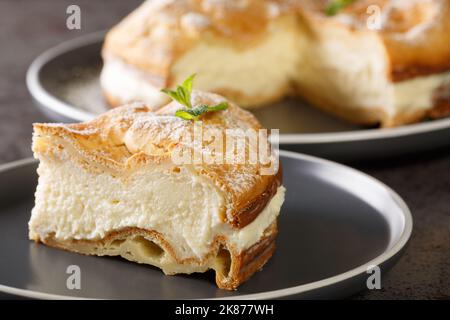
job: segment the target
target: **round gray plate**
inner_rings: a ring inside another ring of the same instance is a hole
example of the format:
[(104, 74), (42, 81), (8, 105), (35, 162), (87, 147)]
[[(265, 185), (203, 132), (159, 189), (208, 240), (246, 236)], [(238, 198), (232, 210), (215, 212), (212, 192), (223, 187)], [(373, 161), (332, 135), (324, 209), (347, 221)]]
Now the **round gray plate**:
[[(408, 240), (412, 229), (412, 218), (407, 207), (397, 194), (381, 183), (366, 175), (344, 166), (324, 160), (285, 151), (281, 151), (284, 175), (284, 184), (287, 189), (286, 200), (281, 212), (276, 252), (261, 272), (256, 273), (234, 293), (216, 288), (212, 272), (192, 275), (166, 276), (158, 269), (149, 266), (136, 264), (119, 258), (85, 256), (51, 248), (29, 241), (27, 235), (27, 224), (34, 199), (33, 195), (37, 180), (35, 170), (38, 163), (31, 159), (0, 166), (0, 179), (9, 183), (0, 184), (0, 290), (7, 293), (36, 298), (61, 298), (65, 297), (90, 298), (146, 299), (237, 298), (334, 298), (348, 296), (366, 288), (367, 268), (372, 265), (378, 265), (384, 273), (397, 259)], [(81, 290), (67, 290), (66, 285), (67, 276), (66, 270), (69, 265), (78, 265), (81, 269)]]
[[(351, 160), (390, 156), (444, 146), (450, 144), (450, 118), (432, 121), (391, 129), (371, 129), (355, 126), (339, 120), (297, 99), (287, 99), (278, 103), (256, 110), (255, 115), (268, 128), (280, 129), (280, 142), (285, 148), (319, 156), (342, 160)], [(27, 79), (28, 88), (42, 110), (53, 119), (60, 121), (83, 121), (88, 120), (108, 109), (102, 97), (98, 79), (102, 64), (100, 53), (104, 32), (98, 32), (63, 43), (45, 52), (35, 60), (28, 70)]]

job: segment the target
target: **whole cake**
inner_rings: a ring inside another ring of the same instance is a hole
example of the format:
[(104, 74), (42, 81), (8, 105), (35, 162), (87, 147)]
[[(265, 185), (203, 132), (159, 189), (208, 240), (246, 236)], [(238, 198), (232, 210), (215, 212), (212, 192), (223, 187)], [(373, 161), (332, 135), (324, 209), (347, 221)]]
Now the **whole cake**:
[(109, 32), (106, 37), (103, 49), (104, 66), (101, 77), (101, 85), (109, 103), (114, 106), (131, 101), (143, 101), (155, 107), (164, 105), (168, 98), (160, 92), (160, 88), (171, 87), (190, 74), (198, 73), (197, 84), (200, 89), (219, 93), (245, 107), (255, 107), (267, 104), (288, 95), (300, 96), (319, 108), (353, 122), (368, 125), (394, 126), (430, 118), (444, 117), (450, 113), (450, 1), (446, 0), (229, 0), (148, 0)]

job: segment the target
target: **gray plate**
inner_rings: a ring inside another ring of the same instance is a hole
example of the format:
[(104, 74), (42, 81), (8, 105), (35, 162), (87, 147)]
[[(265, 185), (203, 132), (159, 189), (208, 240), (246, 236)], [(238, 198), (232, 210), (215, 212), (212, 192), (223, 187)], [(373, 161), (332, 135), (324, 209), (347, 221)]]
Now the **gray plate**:
[[(6, 182), (0, 185), (0, 291), (23, 296), (39, 298), (52, 298), (75, 297), (80, 298), (159, 299), (212, 298), (332, 298), (348, 296), (366, 288), (368, 265), (379, 265), (384, 273), (397, 259), (408, 240), (412, 229), (412, 218), (407, 207), (397, 194), (381, 183), (370, 177), (347, 167), (313, 157), (281, 151), (281, 157), (284, 168), (284, 183), (287, 188), (286, 200), (281, 213), (279, 224), (280, 231), (275, 254), (265, 267), (235, 292), (224, 291), (216, 288), (212, 273), (183, 276), (164, 276), (160, 270), (149, 266), (135, 264), (119, 258), (85, 256), (46, 247), (29, 241), (27, 237), (27, 223), (33, 203), (33, 195), (36, 183), (36, 162), (32, 159), (0, 166), (0, 180)], [(66, 268), (70, 265), (78, 265), (81, 269), (81, 290), (67, 290), (66, 285)]]
[[(444, 146), (450, 144), (450, 118), (432, 121), (391, 129), (369, 129), (348, 124), (307, 105), (299, 100), (290, 99), (255, 111), (256, 116), (268, 128), (279, 128), (281, 133), (280, 142), (285, 148), (319, 156), (342, 160), (352, 160), (390, 156)], [(30, 67), (27, 76), (27, 84), (31, 93), (43, 111), (52, 118), (59, 121), (83, 121), (91, 119), (107, 109), (101, 94), (98, 78), (102, 63), (100, 53), (104, 32), (98, 32), (63, 43), (47, 51), (37, 58)]]

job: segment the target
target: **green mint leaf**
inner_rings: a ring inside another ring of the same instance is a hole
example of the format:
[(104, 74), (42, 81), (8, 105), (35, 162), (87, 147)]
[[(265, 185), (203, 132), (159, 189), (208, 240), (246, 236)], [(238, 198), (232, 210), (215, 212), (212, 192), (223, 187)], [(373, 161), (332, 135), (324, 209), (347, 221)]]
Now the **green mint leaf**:
[(209, 106), (207, 111), (210, 112), (218, 111), (222, 110), (226, 110), (228, 108), (228, 104), (227, 102), (223, 102), (215, 106), (210, 107)]
[(164, 89), (160, 90), (170, 96), (172, 99), (183, 105), (187, 108), (192, 108), (191, 101), (191, 94), (193, 85), (193, 81), (196, 75), (194, 74), (183, 81), (182, 85), (177, 86), (176, 90)]
[(190, 94), (192, 91), (193, 86), (193, 82), (196, 76), (196, 74), (193, 74), (187, 78), (182, 84), (182, 87)]
[(191, 107), (190, 103), (191, 102), (187, 100), (187, 95), (184, 88), (183, 88), (179, 86), (176, 91), (178, 96), (180, 100), (183, 105), (189, 108)]
[(197, 117), (188, 112), (191, 109), (180, 109), (175, 112), (175, 116), (176, 116), (182, 119), (187, 120), (197, 120)]
[(180, 98), (177, 91), (174, 91), (166, 89), (162, 89), (161, 91), (165, 93), (171, 97), (174, 100), (184, 105), (184, 101), (180, 99)]
[(190, 110), (191, 114), (195, 116), (196, 117), (198, 117), (207, 112), (209, 107), (206, 105), (200, 105)]
[(204, 114), (210, 112), (214, 112), (227, 109), (229, 104), (225, 101), (214, 106), (202, 105), (197, 106), (193, 109), (191, 102), (191, 94), (193, 86), (193, 82), (196, 75), (196, 73), (185, 79), (181, 85), (177, 86), (176, 90), (162, 89), (161, 91), (170, 96), (172, 99), (185, 106), (185, 109), (181, 109), (176, 111), (174, 115), (185, 120), (192, 120), (196, 121)]
[(185, 120), (192, 120), (197, 121), (204, 114), (210, 112), (214, 112), (222, 110), (226, 110), (228, 108), (228, 104), (227, 102), (223, 102), (219, 104), (214, 106), (201, 105), (191, 109), (181, 109), (176, 111), (175, 114), (176, 116), (181, 118)]
[(325, 10), (325, 14), (328, 16), (333, 16), (346, 7), (356, 1), (357, 0), (332, 0), (328, 5)]

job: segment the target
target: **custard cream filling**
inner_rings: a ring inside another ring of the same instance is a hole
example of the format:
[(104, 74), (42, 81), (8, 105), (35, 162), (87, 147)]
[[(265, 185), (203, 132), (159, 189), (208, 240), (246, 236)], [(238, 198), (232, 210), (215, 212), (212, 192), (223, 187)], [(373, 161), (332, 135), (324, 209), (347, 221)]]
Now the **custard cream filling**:
[(100, 76), (100, 82), (103, 89), (110, 97), (123, 103), (142, 101), (148, 105), (148, 107), (156, 109), (166, 104), (170, 100), (167, 95), (161, 92), (162, 88), (158, 88), (151, 84), (143, 72), (129, 66), (120, 60), (115, 58), (106, 60)]
[(223, 192), (210, 181), (196, 173), (188, 167), (183, 167), (180, 172), (174, 173), (169, 170), (155, 166), (141, 170), (132, 174), (124, 180), (105, 172), (99, 173), (90, 172), (71, 161), (48, 159), (40, 155), (39, 182), (36, 193), (36, 201), (29, 224), (31, 239), (44, 239), (50, 234), (54, 234), (55, 239), (64, 240), (78, 239), (95, 240), (103, 239), (109, 232), (129, 227), (135, 227), (159, 232), (172, 247), (179, 258), (197, 257), (202, 258), (210, 251), (211, 245), (217, 236), (224, 236), (229, 244), (239, 252), (248, 248), (259, 241), (268, 227), (276, 220), (283, 202), (285, 190), (282, 186), (278, 188), (277, 192), (254, 221), (241, 229), (234, 229), (219, 219), (225, 205)]
[[(442, 73), (419, 77), (394, 83), (390, 83), (385, 81), (380, 81), (385, 83), (385, 88), (378, 86), (376, 91), (372, 92), (366, 86), (352, 85), (352, 97), (360, 95), (373, 102), (360, 103), (359, 107), (369, 109), (375, 105), (385, 108), (387, 113), (392, 114), (393, 109), (395, 114), (419, 110), (426, 110), (433, 107), (433, 95), (436, 89), (450, 81), (450, 72)], [(108, 59), (106, 62), (102, 72), (101, 80), (103, 88), (109, 93), (120, 99), (123, 103), (140, 100), (152, 107), (158, 108), (168, 102), (167, 96), (159, 91), (161, 89), (154, 86), (144, 79), (140, 72), (129, 66), (117, 59)], [(349, 81), (342, 81), (347, 85), (349, 85)], [(362, 97), (361, 101), (365, 101)]]
[(396, 108), (398, 111), (417, 110), (425, 110), (433, 107), (433, 98), (435, 90), (441, 86), (450, 83), (450, 72), (445, 72), (443, 73), (426, 76), (417, 77), (413, 79), (399, 82), (394, 85), (394, 96)]

